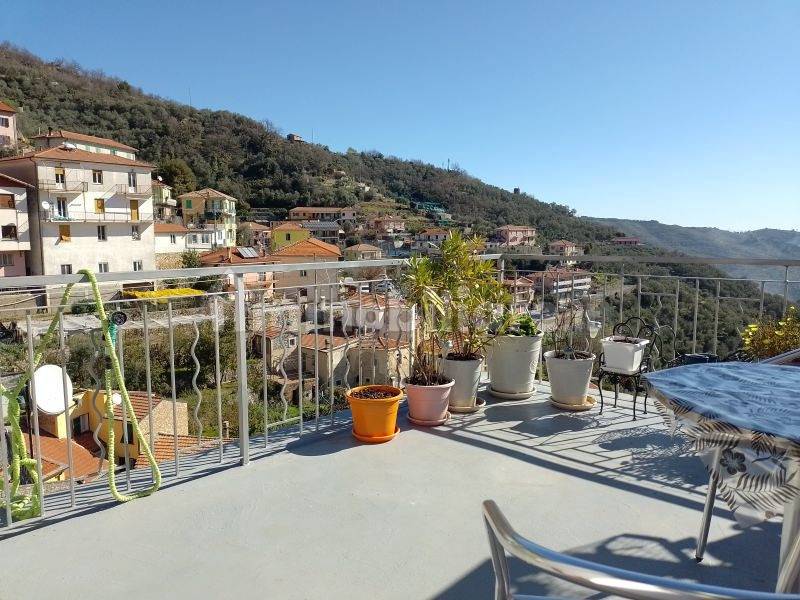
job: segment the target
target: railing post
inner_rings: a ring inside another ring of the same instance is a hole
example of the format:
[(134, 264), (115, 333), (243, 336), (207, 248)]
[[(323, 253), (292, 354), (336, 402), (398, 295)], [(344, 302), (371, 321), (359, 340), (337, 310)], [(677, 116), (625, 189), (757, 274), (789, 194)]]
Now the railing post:
[(763, 279), (760, 284), (760, 291), (759, 310), (758, 319), (761, 320), (763, 316), (764, 305), (765, 295), (765, 283), (766, 283)]
[(619, 321), (620, 323), (624, 321), (624, 279), (625, 275), (624, 270), (624, 263), (620, 265), (620, 289), (619, 296), (620, 300), (619, 311)]
[(694, 305), (693, 322), (692, 345), (692, 353), (696, 353), (697, 335), (698, 314), (699, 310), (699, 278), (695, 278), (695, 286)]
[(642, 286), (642, 281), (641, 276), (637, 276), (637, 318), (641, 318), (641, 308)]
[(237, 272), (234, 276), (235, 290), (235, 317), (236, 339), (237, 376), (238, 384), (239, 439), (241, 466), (249, 464), (249, 396), (247, 384), (246, 335), (245, 288), (243, 274)]
[(713, 353), (716, 354), (718, 345), (718, 325), (719, 319), (720, 297), (721, 282), (717, 278), (716, 285), (715, 308), (714, 326), (713, 349)]
[(782, 313), (785, 317), (786, 312), (788, 308), (788, 302), (789, 280), (789, 268), (788, 264), (785, 268), (784, 284), (783, 295), (783, 306)]
[(680, 294), (680, 278), (676, 278), (675, 303), (675, 308), (673, 320), (673, 353), (672, 358), (675, 359), (677, 355), (677, 342), (679, 322), (679, 312), (680, 308), (679, 304)]

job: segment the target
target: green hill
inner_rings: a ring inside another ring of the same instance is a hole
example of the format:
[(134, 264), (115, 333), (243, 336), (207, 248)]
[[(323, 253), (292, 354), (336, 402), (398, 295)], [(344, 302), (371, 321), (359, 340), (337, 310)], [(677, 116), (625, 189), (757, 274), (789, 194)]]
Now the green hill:
[[(368, 199), (375, 193), (407, 204), (412, 201), (428, 201), (441, 205), (461, 223), (471, 225), (484, 234), (500, 224), (534, 224), (546, 240), (568, 236), (581, 243), (606, 239), (613, 233), (608, 228), (577, 218), (569, 207), (541, 202), (530, 195), (513, 193), (487, 184), (459, 170), (447, 170), (417, 161), (404, 160), (374, 152), (334, 152), (322, 145), (288, 142), (272, 124), (229, 112), (199, 109), (144, 93), (121, 80), (62, 61), (47, 62), (7, 44), (0, 46), (0, 98), (21, 109), (19, 117), (21, 133), (28, 136), (52, 127), (110, 137), (140, 149), (140, 157), (158, 164), (172, 158), (182, 159), (192, 168), (200, 187), (211, 186), (238, 197), (251, 206), (272, 208), (278, 217), (295, 204), (351, 205)], [(340, 185), (328, 185), (330, 173), (343, 170), (347, 176)], [(355, 181), (367, 184), (372, 189), (366, 192), (351, 184)]]
[[(646, 244), (691, 255), (709, 257), (796, 259), (800, 258), (800, 231), (790, 230), (764, 229), (741, 232), (735, 232), (706, 227), (687, 227), (663, 224), (657, 221), (644, 221), (613, 218), (588, 218), (592, 222), (600, 224), (639, 238)], [(722, 269), (734, 277), (742, 277), (757, 280), (784, 280), (786, 270), (782, 267), (766, 267), (742, 265), (725, 265)], [(767, 284), (767, 290), (777, 293), (783, 293), (783, 283)], [(790, 286), (790, 296), (794, 299), (800, 299), (800, 286)], [(800, 269), (790, 270), (790, 279), (800, 279)]]

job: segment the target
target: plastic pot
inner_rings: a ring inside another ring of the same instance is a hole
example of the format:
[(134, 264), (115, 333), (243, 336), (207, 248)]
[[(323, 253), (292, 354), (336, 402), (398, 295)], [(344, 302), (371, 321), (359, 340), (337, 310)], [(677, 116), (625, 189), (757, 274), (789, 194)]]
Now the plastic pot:
[(463, 360), (453, 360), (445, 357), (442, 364), (442, 371), (445, 376), (454, 379), (454, 385), (449, 398), (449, 406), (460, 409), (468, 409), (476, 406), (478, 385), (479, 385), (483, 359)]
[[(359, 440), (369, 443), (379, 443), (391, 440), (400, 431), (396, 423), (399, 403), (403, 395), (402, 390), (393, 386), (381, 385), (367, 385), (349, 389), (345, 394), (351, 410), (353, 422), (353, 436)], [(360, 398), (354, 397), (354, 393), (363, 390), (373, 390), (393, 393), (391, 397), (382, 399)]]
[(636, 373), (640, 368), (644, 355), (646, 346), (650, 343), (648, 339), (644, 338), (631, 338), (623, 336), (611, 336), (602, 339), (603, 359), (604, 364), (601, 366), (606, 370), (620, 373), (629, 374)]
[(455, 382), (451, 380), (449, 383), (429, 386), (406, 384), (406, 391), (409, 410), (409, 417), (417, 424), (432, 426), (441, 425), (448, 419), (448, 405), (451, 392)]
[(524, 399), (534, 394), (536, 373), (541, 352), (543, 334), (539, 333), (534, 336), (519, 336), (505, 335), (496, 337), (488, 349), (487, 359), (490, 382), (489, 392), (494, 396), (509, 399)]
[(551, 394), (554, 401), (563, 404), (581, 405), (585, 403), (589, 392), (590, 379), (595, 358), (593, 354), (588, 358), (569, 359), (563, 358), (555, 358), (555, 351), (549, 351), (544, 354), (551, 390)]

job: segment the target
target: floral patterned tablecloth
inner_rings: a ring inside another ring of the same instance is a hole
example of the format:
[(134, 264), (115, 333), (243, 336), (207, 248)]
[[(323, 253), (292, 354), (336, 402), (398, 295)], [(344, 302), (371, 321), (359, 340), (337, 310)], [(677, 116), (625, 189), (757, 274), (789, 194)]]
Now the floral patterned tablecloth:
[(798, 367), (733, 362), (725, 363), (688, 365), (645, 374), (650, 393), (672, 432), (681, 431), (693, 440), (694, 448), (717, 483), (719, 495), (725, 500), (740, 524), (749, 525), (781, 513), (785, 505), (800, 498), (800, 371)]

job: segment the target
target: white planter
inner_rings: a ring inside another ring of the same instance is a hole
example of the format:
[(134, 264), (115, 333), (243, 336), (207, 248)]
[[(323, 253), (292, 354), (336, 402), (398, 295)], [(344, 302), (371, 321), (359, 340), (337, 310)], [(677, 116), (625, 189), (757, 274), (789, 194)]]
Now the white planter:
[(551, 394), (554, 401), (561, 404), (583, 405), (589, 393), (589, 386), (595, 355), (582, 359), (575, 359), (555, 358), (555, 351), (549, 351), (544, 354), (551, 388)]
[[(628, 338), (618, 335), (604, 338), (601, 340), (604, 358), (604, 364), (600, 365), (606, 370), (626, 374), (631, 374), (637, 372), (641, 366), (645, 351), (645, 347), (649, 344), (649, 340), (644, 338)], [(633, 342), (625, 342), (624, 339), (633, 339)]]
[(543, 334), (539, 333), (534, 336), (523, 336), (503, 335), (494, 339), (488, 349), (487, 355), (488, 369), (490, 381), (490, 394), (505, 398), (527, 398), (535, 392), (535, 379), (541, 350)]
[(455, 383), (451, 391), (449, 401), (450, 406), (458, 408), (470, 408), (476, 405), (477, 392), (481, 373), (482, 359), (468, 360), (452, 360), (445, 358), (442, 362), (442, 371), (445, 376), (454, 379)]

